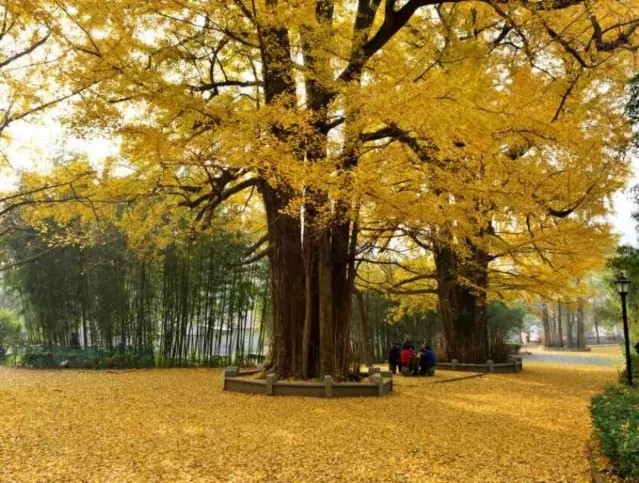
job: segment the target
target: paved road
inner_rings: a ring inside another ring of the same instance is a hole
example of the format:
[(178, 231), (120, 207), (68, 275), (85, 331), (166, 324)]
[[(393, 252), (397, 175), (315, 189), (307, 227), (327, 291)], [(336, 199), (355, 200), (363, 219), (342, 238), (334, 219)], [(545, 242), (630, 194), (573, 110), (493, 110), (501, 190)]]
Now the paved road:
[(535, 353), (531, 355), (522, 354), (522, 358), (524, 363), (527, 361), (544, 363), (561, 364), (578, 364), (585, 365), (608, 366), (617, 366), (621, 359), (599, 357), (596, 355), (589, 356), (582, 353), (574, 355), (569, 353), (562, 354)]

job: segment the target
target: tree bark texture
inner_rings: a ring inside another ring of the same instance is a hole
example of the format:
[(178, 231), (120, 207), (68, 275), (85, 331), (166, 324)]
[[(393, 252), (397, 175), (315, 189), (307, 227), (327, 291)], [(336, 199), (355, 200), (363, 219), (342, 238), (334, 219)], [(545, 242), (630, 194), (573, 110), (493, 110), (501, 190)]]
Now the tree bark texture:
[(550, 318), (549, 310), (547, 304), (544, 302), (542, 302), (542, 321), (544, 332), (544, 347), (551, 347), (553, 338), (552, 337), (552, 332)]
[[(355, 245), (356, 232), (351, 221), (339, 215), (349, 209), (348, 203), (338, 201), (335, 219), (328, 223), (319, 224), (316, 207), (329, 204), (328, 196), (317, 189), (309, 189), (305, 195), (308, 200), (303, 215), (286, 213), (286, 209), (293, 196), (284, 186), (272, 187), (263, 180), (259, 186), (266, 210), (269, 242), (273, 248), (269, 256), (273, 311), (272, 368), (280, 378), (294, 376), (309, 378), (327, 375), (341, 377), (347, 375), (350, 350), (350, 322), (354, 275), (351, 252)], [(264, 68), (264, 90), (267, 103), (282, 103), (291, 109), (295, 108), (296, 88), (293, 76), (288, 30), (280, 27), (269, 27), (260, 31), (260, 46)], [(313, 112), (317, 129), (303, 139), (292, 139), (290, 134), (273, 125), (273, 132), (281, 139), (298, 147), (299, 162), (312, 162), (325, 159), (327, 151), (327, 139), (321, 128), (326, 119), (327, 105), (329, 97), (325, 88), (314, 79), (306, 81), (308, 108)], [(332, 15), (331, 2), (320, 2), (317, 13), (319, 21), (329, 21)], [(317, 67), (308, 46), (304, 52), (307, 65)], [(272, 0), (268, 3), (275, 7), (277, 2)]]
[(461, 260), (451, 247), (445, 246), (440, 246), (436, 249), (435, 258), (438, 282), (439, 311), (443, 327), (447, 357), (461, 362), (472, 363), (484, 363), (488, 359), (487, 318), (487, 296), (485, 290), (488, 280), (488, 259), (482, 251), (475, 248), (472, 258)]
[(576, 318), (577, 322), (577, 339), (576, 343), (577, 347), (582, 349), (586, 347), (585, 334), (585, 320), (584, 299), (579, 297), (577, 308)]
[(575, 314), (573, 310), (569, 310), (567, 313), (566, 326), (566, 343), (568, 348), (574, 348), (575, 346), (574, 336)]
[(563, 319), (563, 307), (561, 303), (557, 303), (557, 325), (556, 323), (557, 334), (556, 347), (564, 347), (563, 332), (563, 327), (562, 323)]

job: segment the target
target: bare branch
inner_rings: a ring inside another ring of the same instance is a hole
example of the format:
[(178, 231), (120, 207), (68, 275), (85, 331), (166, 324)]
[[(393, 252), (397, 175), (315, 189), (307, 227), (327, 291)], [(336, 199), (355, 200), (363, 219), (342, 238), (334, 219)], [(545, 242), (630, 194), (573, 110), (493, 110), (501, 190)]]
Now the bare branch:
[(268, 234), (265, 234), (257, 241), (253, 244), (248, 247), (247, 248), (244, 253), (245, 257), (250, 255), (252, 254), (265, 243), (268, 241)]
[(50, 30), (44, 37), (30, 45), (29, 47), (24, 50), (17, 53), (5, 59), (4, 61), (0, 62), (0, 69), (17, 60), (20, 58), (30, 54), (47, 41), (51, 34)]
[(240, 262), (236, 264), (230, 265), (226, 268), (234, 268), (249, 265), (254, 263), (264, 258), (274, 252), (274, 246), (270, 245), (261, 251), (256, 253), (251, 257)]
[(190, 89), (197, 92), (204, 92), (210, 90), (217, 91), (218, 88), (235, 86), (236, 87), (249, 87), (262, 86), (264, 82), (258, 81), (249, 81), (229, 80), (225, 80), (227, 81), (214, 82), (203, 84), (199, 86), (195, 86), (189, 85)]

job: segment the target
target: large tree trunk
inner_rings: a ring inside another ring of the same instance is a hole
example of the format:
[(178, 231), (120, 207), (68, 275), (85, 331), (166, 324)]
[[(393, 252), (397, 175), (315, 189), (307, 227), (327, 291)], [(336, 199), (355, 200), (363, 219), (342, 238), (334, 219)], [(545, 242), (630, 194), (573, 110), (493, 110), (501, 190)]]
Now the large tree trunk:
[[(299, 219), (282, 213), (288, 202), (287, 198), (264, 183), (261, 190), (266, 210), (270, 243), (273, 248), (269, 256), (273, 315), (273, 334), (271, 360), (274, 369), (280, 377), (288, 377), (302, 374), (302, 364), (304, 328), (306, 308), (304, 263), (302, 255), (301, 228)], [(308, 351), (305, 355), (310, 358)]]
[[(449, 359), (456, 359), (461, 362), (472, 363), (484, 363), (489, 358), (487, 332), (486, 295), (488, 260), (484, 252), (478, 249), (474, 249), (474, 256), (470, 259), (461, 260), (455, 252), (449, 246), (439, 246), (435, 252), (435, 259), (438, 281), (439, 312), (443, 326), (446, 345), (446, 352)], [(472, 285), (462, 282), (462, 278), (470, 281)]]
[[(329, 374), (338, 377), (347, 375), (350, 349), (350, 323), (351, 301), (354, 283), (354, 268), (352, 255), (356, 239), (356, 231), (345, 215), (350, 206), (342, 200), (334, 203), (335, 219), (321, 222), (318, 208), (326, 208), (332, 202), (318, 187), (305, 189), (304, 215), (285, 212), (293, 196), (285, 186), (272, 187), (261, 181), (260, 189), (267, 212), (268, 236), (272, 250), (269, 255), (273, 304), (273, 323), (272, 368), (281, 377), (297, 376), (310, 378)], [(296, 87), (293, 79), (290, 44), (286, 27), (269, 27), (260, 30), (260, 46), (264, 68), (264, 90), (267, 103), (278, 103), (292, 110), (296, 109)], [(291, 145), (299, 156), (299, 161), (315, 162), (325, 159), (327, 154), (327, 138), (324, 129), (328, 100), (327, 89), (312, 76), (306, 80), (307, 106), (314, 115), (316, 131), (300, 139), (274, 125), (273, 132), (281, 139)], [(318, 2), (317, 16), (320, 22), (330, 22), (333, 14), (332, 3)], [(317, 62), (305, 41), (305, 61), (313, 71), (317, 67)], [(267, 5), (275, 8), (278, 0), (268, 0)], [(357, 161), (354, 157), (345, 168), (350, 168)]]
[(370, 330), (368, 316), (362, 293), (357, 290), (356, 295), (360, 319), (360, 329), (362, 341), (362, 347), (364, 362), (368, 368), (373, 365), (373, 356), (370, 343)]
[(343, 376), (347, 375), (350, 350), (350, 334), (351, 298), (353, 286), (348, 260), (343, 258), (341, 243), (332, 230), (323, 229), (317, 238), (307, 233), (302, 240), (301, 219), (283, 213), (286, 201), (282, 199), (281, 193), (265, 184), (262, 189), (268, 219), (269, 241), (273, 249), (269, 256), (271, 288), (273, 300), (273, 325), (272, 367), (280, 377), (295, 376), (309, 378), (325, 375)]

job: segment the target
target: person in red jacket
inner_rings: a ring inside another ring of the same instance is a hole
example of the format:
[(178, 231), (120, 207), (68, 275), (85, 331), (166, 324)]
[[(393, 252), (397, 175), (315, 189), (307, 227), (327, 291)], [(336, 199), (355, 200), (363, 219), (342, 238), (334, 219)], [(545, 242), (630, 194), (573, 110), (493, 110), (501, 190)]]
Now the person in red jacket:
[(414, 355), (414, 351), (409, 347), (405, 347), (402, 349), (401, 354), (401, 363), (402, 367), (411, 367), (411, 362)]

